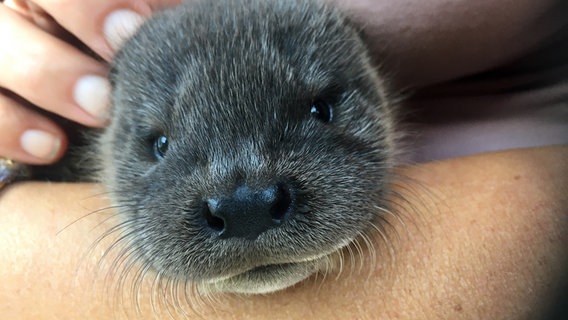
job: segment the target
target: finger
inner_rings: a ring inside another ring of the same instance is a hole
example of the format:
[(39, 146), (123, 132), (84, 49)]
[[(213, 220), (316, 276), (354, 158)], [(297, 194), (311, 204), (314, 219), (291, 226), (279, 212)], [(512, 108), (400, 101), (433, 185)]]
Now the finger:
[(103, 125), (107, 117), (110, 91), (110, 86), (105, 77), (107, 72), (107, 68), (70, 45), (38, 29), (28, 21), (4, 6), (0, 6), (0, 69), (0, 87), (6, 88), (34, 104), (64, 117), (89, 126), (98, 126)]
[(50, 15), (38, 6), (32, 2), (28, 1), (20, 0), (4, 0), (4, 5), (10, 8), (21, 15), (28, 20), (32, 22), (45, 31), (56, 36), (64, 32), (62, 28), (57, 23)]
[(86, 0), (79, 1), (65, 0), (36, 0), (37, 5), (42, 8), (62, 26), (82, 41), (96, 53), (108, 61), (125, 40), (137, 30), (140, 25), (150, 16), (153, 10), (159, 10), (180, 4), (182, 0)]
[(22, 106), (12, 99), (0, 94), (0, 128), (2, 128), (2, 135), (0, 135), (0, 157), (11, 159), (20, 162), (39, 165), (52, 163), (62, 156), (66, 147), (67, 143), (64, 132), (56, 125), (51, 121), (34, 112), (30, 109)]
[(68, 43), (91, 56), (95, 57), (96, 55), (93, 51), (67, 30), (65, 29), (54, 20), (52, 16), (36, 4), (30, 1), (24, 0), (6, 0), (4, 3), (7, 7), (18, 13), (32, 23), (42, 30)]
[(95, 52), (102, 57), (109, 60), (125, 39), (135, 32), (147, 17), (152, 13), (152, 9), (146, 1), (140, 0), (83, 0), (79, 1), (71, 0), (39, 0), (35, 2), (53, 17), (59, 24), (72, 33), (86, 44)]

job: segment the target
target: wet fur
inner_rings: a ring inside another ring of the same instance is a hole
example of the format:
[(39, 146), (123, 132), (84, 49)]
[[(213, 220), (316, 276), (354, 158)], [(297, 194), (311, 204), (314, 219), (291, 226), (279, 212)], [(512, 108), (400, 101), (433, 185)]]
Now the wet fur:
[[(97, 180), (104, 184), (121, 220), (117, 229), (124, 233), (128, 246), (122, 253), (142, 265), (144, 272), (151, 271), (176, 283), (192, 282), (202, 291), (264, 293), (288, 287), (329, 266), (341, 250), (366, 232), (374, 232), (384, 215), (395, 149), (394, 104), (372, 63), (359, 33), (339, 12), (316, 1), (298, 0), (225, 0), (221, 1), (191, 1), (177, 8), (156, 14), (119, 52), (113, 64), (111, 79), (113, 86), (113, 111), (111, 125), (96, 138)], [(265, 232), (255, 240), (214, 238), (206, 231), (201, 221), (200, 207), (205, 197), (230, 192), (240, 180), (252, 186), (261, 186), (283, 178), (296, 188), (294, 208), (299, 214), (285, 225)], [(310, 116), (311, 102), (322, 98), (333, 104), (334, 120), (327, 125)], [(166, 157), (159, 161), (153, 154), (153, 140), (164, 133), (171, 143)]]

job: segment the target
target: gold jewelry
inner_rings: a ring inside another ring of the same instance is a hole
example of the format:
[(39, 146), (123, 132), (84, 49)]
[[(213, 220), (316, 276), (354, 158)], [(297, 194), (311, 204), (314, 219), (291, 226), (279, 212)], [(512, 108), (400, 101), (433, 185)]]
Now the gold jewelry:
[(25, 165), (14, 161), (9, 159), (0, 158), (0, 190), (2, 190), (5, 186), (14, 181), (20, 179), (25, 178), (30, 176), (29, 168)]

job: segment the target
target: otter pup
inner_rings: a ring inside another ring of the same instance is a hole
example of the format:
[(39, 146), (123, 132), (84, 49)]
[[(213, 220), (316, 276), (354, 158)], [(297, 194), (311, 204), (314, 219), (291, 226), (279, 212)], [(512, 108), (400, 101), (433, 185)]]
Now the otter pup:
[(330, 257), (378, 222), (385, 201), (394, 146), (393, 107), (382, 80), (376, 73), (358, 30), (335, 9), (315, 0), (196, 0), (157, 14), (140, 29), (117, 54), (110, 76), (113, 87), (113, 110), (111, 125), (95, 140), (101, 182), (105, 185), (122, 221), (132, 254), (161, 275), (193, 283), (210, 291), (264, 293), (282, 289), (303, 280), (329, 263)]

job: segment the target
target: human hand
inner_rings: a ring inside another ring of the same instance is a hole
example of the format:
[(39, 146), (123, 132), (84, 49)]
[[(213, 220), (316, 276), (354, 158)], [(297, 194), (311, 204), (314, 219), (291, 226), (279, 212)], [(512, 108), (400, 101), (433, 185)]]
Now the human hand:
[(106, 78), (108, 68), (107, 64), (124, 39), (128, 37), (153, 11), (162, 7), (177, 4), (181, 0), (93, 0), (77, 1), (43, 0), (32, 1), (22, 0), (7, 0), (0, 4), (0, 66), (0, 156), (29, 164), (49, 164), (60, 158), (65, 151), (67, 143), (65, 132), (47, 114), (51, 113), (86, 126), (96, 127), (105, 125), (109, 104), (110, 86)]

